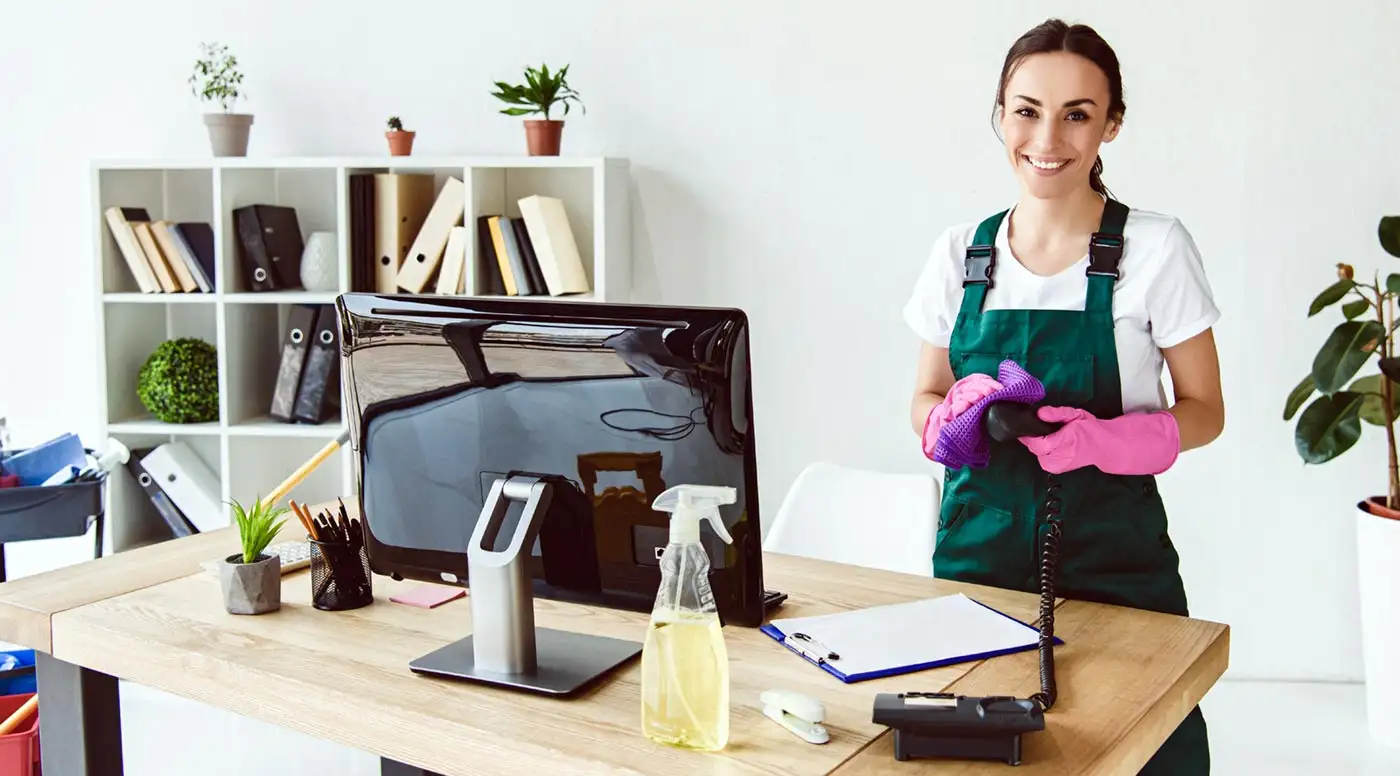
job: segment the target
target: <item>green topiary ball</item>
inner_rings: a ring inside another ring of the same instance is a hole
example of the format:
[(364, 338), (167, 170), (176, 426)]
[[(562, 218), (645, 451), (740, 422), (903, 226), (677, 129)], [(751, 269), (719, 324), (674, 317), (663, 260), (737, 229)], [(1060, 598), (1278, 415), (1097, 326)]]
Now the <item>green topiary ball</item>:
[(163, 342), (146, 361), (139, 372), (137, 395), (143, 406), (161, 421), (169, 423), (194, 423), (215, 421), (218, 417), (217, 351), (212, 345), (198, 338), (179, 338)]

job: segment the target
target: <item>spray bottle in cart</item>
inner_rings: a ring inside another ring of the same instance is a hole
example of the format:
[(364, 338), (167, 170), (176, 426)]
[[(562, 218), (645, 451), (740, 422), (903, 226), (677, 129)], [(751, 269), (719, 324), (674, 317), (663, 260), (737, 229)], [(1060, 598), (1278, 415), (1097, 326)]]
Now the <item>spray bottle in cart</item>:
[(655, 510), (671, 513), (669, 542), (660, 559), (661, 581), (642, 652), (641, 667), (642, 724), (645, 735), (652, 740), (674, 746), (710, 751), (724, 749), (729, 735), (730, 678), (727, 652), (708, 575), (711, 563), (700, 540), (700, 520), (708, 519), (717, 535), (727, 543), (733, 543), (719, 515), (718, 505), (733, 503), (737, 494), (732, 487), (678, 485), (663, 492), (652, 505)]

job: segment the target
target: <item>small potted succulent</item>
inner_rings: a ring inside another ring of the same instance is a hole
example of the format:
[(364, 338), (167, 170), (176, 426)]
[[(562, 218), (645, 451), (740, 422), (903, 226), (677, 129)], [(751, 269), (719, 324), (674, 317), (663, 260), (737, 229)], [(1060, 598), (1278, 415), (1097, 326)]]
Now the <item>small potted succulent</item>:
[(281, 518), (289, 509), (263, 503), (260, 497), (249, 512), (236, 499), (231, 503), (241, 544), (241, 551), (227, 556), (220, 565), (220, 578), (226, 610), (231, 614), (256, 615), (280, 610), (282, 574), (279, 555), (264, 552), (269, 544), (277, 537), (286, 520)]
[(497, 89), (492, 95), (508, 105), (499, 112), (513, 116), (539, 115), (543, 118), (524, 120), (528, 151), (531, 156), (559, 156), (564, 120), (551, 117), (551, 109), (557, 104), (561, 106), (563, 116), (569, 113), (571, 103), (577, 103), (582, 113), (587, 113), (580, 97), (567, 83), (569, 64), (552, 73), (546, 63), (539, 68), (526, 66), (525, 75), (526, 83), (514, 85), (499, 81), (495, 82)]
[(387, 121), (388, 129), (385, 134), (388, 141), (391, 156), (407, 156), (411, 154), (416, 132), (404, 130), (400, 116), (390, 116)]
[(236, 57), (228, 53), (225, 45), (204, 43), (202, 57), (196, 61), (194, 71), (188, 80), (192, 93), (205, 102), (216, 104), (221, 108), (219, 112), (207, 112), (204, 117), (214, 156), (246, 157), (253, 114), (233, 112), (232, 108), (240, 97), (246, 97), (241, 88), (243, 74), (239, 71)]

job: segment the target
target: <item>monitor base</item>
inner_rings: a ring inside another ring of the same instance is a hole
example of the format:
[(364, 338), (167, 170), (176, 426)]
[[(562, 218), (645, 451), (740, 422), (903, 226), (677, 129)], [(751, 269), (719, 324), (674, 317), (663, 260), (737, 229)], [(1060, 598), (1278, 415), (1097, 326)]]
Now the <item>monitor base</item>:
[(474, 650), (470, 636), (447, 645), (410, 662), (410, 669), (418, 673), (558, 696), (572, 695), (641, 653), (642, 643), (539, 627), (535, 629), (537, 669), (518, 673), (500, 673), (477, 668), (474, 664)]

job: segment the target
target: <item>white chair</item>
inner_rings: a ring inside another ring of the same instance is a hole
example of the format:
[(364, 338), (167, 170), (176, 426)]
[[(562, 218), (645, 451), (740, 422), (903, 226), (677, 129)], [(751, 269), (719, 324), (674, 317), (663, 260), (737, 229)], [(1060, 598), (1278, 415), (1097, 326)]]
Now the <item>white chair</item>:
[(764, 550), (925, 576), (931, 576), (940, 494), (939, 482), (931, 475), (881, 472), (844, 466), (828, 462), (815, 462), (803, 470), (795, 480), (780, 507), (764, 543)]

